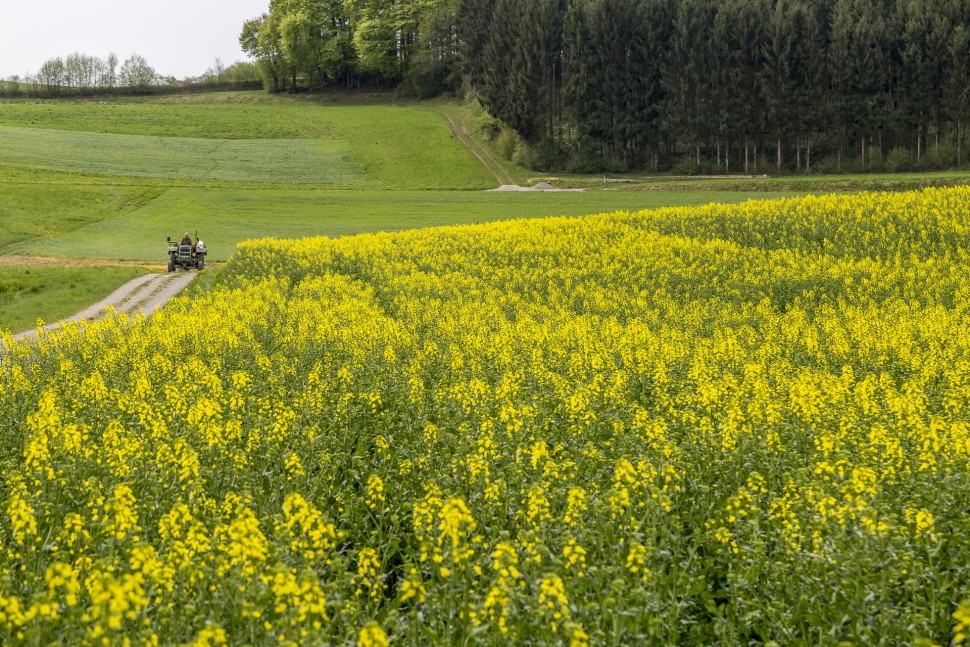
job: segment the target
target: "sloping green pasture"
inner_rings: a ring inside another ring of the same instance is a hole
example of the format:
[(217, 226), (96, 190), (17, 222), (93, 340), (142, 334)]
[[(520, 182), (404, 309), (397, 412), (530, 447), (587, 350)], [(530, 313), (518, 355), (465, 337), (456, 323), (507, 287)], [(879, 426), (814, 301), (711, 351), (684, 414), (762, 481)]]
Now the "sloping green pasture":
[(483, 189), (493, 186), (489, 173), (452, 137), (445, 116), (429, 108), (389, 106), (321, 106), (301, 103), (215, 105), (207, 104), (158, 105), (148, 104), (0, 104), (0, 165), (111, 175), (209, 181), (298, 183), (345, 188), (422, 189)]
[(13, 252), (18, 245), (27, 241), (53, 239), (68, 236), (77, 229), (105, 219), (124, 215), (162, 193), (164, 189), (154, 187), (106, 185), (86, 185), (0, 182), (0, 254)]
[[(496, 181), (452, 135), (440, 105), (323, 105), (305, 97), (271, 97), (261, 93), (225, 93), (190, 97), (77, 102), (0, 102), (0, 255), (14, 255), (157, 262), (160, 272), (165, 266), (165, 237), (198, 231), (211, 250), (210, 261), (226, 260), (242, 240), (265, 237), (335, 236), (522, 217), (587, 214), (662, 206), (742, 201), (754, 194), (749, 191), (698, 190), (690, 186), (673, 190), (633, 192), (593, 190), (586, 193), (485, 193)], [(66, 286), (64, 311), (78, 310), (114, 289), (126, 278), (98, 267), (75, 267), (73, 277), (87, 272), (96, 290), (78, 289), (80, 279), (37, 281), (35, 276), (6, 269), (7, 293), (22, 295), (9, 303), (30, 326), (38, 315), (48, 320), (53, 314), (38, 309), (46, 291)], [(3, 314), (0, 326), (16, 321)]]

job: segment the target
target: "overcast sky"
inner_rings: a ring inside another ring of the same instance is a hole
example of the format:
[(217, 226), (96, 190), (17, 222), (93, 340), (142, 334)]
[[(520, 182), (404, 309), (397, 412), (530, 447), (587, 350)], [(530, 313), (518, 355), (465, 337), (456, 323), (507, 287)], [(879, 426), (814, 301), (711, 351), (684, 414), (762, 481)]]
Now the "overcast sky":
[(244, 21), (268, 11), (269, 0), (0, 0), (0, 78), (37, 72), (44, 60), (77, 52), (104, 58), (113, 51), (122, 61), (134, 52), (142, 55), (159, 74), (181, 78), (201, 75), (219, 56), (226, 65), (246, 58), (239, 46), (238, 37)]

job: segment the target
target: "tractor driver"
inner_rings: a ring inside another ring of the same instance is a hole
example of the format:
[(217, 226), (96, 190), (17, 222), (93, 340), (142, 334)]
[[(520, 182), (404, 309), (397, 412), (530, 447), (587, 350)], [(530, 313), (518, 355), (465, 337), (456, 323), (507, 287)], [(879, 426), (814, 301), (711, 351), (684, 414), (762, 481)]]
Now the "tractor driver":
[(191, 237), (189, 233), (185, 232), (183, 236), (180, 244), (183, 245), (191, 245), (192, 243)]

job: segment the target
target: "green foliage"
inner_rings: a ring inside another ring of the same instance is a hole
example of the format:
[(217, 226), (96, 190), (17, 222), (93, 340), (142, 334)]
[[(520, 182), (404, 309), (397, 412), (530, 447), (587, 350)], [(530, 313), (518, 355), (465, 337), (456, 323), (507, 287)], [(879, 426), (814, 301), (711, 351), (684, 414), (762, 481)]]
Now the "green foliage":
[(519, 149), (519, 139), (515, 131), (507, 127), (500, 129), (499, 134), (495, 141), (494, 146), (497, 153), (504, 159), (508, 161), (512, 161)]
[(499, 0), (490, 6), (477, 0), (465, 1), (458, 19), (470, 23), (458, 33), (466, 40), (464, 70), (489, 111), (517, 130), (530, 144), (552, 140), (581, 160), (580, 167), (591, 167), (596, 156), (633, 168), (669, 168), (684, 155), (693, 155), (698, 165), (714, 172), (809, 171), (816, 160), (831, 157), (837, 160), (834, 171), (872, 169), (877, 156), (867, 152), (877, 136), (881, 154), (898, 141), (962, 140), (970, 112), (970, 15), (961, 2), (926, 2), (922, 0), (784, 0), (674, 0), (577, 0), (570, 2)]
[(892, 172), (897, 172), (911, 170), (913, 163), (911, 151), (907, 148), (900, 146), (895, 146), (889, 153), (886, 159), (886, 169)]
[(957, 152), (955, 146), (951, 143), (943, 141), (930, 146), (925, 158), (925, 168), (936, 170), (949, 168), (955, 165), (957, 161)]
[[(463, 82), (492, 115), (512, 127), (531, 147), (540, 146), (541, 155), (521, 153), (525, 163), (552, 166), (670, 169), (683, 155), (692, 155), (699, 166), (716, 173), (810, 171), (814, 161), (836, 158), (835, 171), (872, 169), (868, 151), (878, 133), (881, 155), (897, 142), (961, 139), (970, 115), (970, 16), (961, 2), (927, 2), (923, 0), (608, 0), (273, 0), (268, 14), (245, 23), (239, 41), (256, 61), (270, 89), (362, 84), (395, 85), (403, 95), (425, 98), (458, 91)], [(560, 152), (567, 151), (575, 158), (570, 165)]]
[(429, 3), (427, 9), (419, 14), (419, 25), (417, 33), (417, 42), (423, 45), (415, 48), (410, 67), (405, 73), (405, 86), (411, 88), (410, 94), (423, 98), (436, 96), (444, 91), (457, 92), (461, 85), (461, 78), (459, 62), (455, 54), (456, 42), (456, 23), (458, 19), (459, 0), (445, 0)]
[(674, 165), (673, 172), (676, 175), (687, 175), (685, 176), (698, 175), (701, 173), (701, 168), (696, 159), (689, 157), (681, 160)]
[(279, 91), (284, 83), (288, 71), (280, 37), (277, 20), (268, 13), (249, 20), (244, 23), (239, 39), (242, 50), (255, 60), (258, 69), (263, 78), (264, 88), (268, 90)]
[(291, 89), (296, 92), (300, 79), (305, 86), (320, 88), (335, 83), (351, 87), (363, 81), (396, 84), (407, 80), (406, 93), (419, 96), (434, 96), (450, 86), (456, 88), (455, 24), (458, 0), (408, 0), (401, 2), (385, 0), (275, 0), (270, 4), (269, 13), (246, 22), (240, 35), (243, 48), (267, 71), (268, 89), (279, 91), (288, 80)]
[(564, 73), (568, 81), (563, 94), (566, 106), (577, 125), (577, 139), (585, 167), (595, 166), (594, 157), (602, 157), (602, 167), (641, 167), (650, 153), (657, 150), (660, 116), (657, 107), (662, 96), (661, 77), (663, 30), (666, 19), (664, 2), (636, 2), (629, 0), (583, 0), (572, 4), (567, 15), (563, 41), (568, 54), (564, 66)]
[(147, 92), (150, 87), (158, 83), (158, 74), (148, 63), (144, 57), (133, 53), (122, 65), (119, 72), (119, 81), (122, 86), (127, 88), (136, 93), (142, 93)]
[(564, 165), (563, 152), (553, 141), (541, 140), (532, 144), (520, 142), (512, 158), (513, 162), (524, 168), (539, 171), (552, 168), (560, 168)]
[(880, 148), (876, 146), (871, 146), (867, 149), (866, 160), (866, 168), (873, 171), (880, 171), (884, 169), (885, 165), (884, 157)]

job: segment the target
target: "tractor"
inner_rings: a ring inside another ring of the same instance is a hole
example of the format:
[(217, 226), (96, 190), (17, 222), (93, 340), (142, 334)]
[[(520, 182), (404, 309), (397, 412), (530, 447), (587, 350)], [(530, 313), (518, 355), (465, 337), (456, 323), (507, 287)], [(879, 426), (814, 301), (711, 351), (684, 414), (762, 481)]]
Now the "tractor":
[(203, 270), (207, 251), (203, 241), (199, 240), (196, 233), (196, 242), (193, 244), (187, 234), (179, 243), (172, 242), (171, 237), (167, 237), (169, 258), (168, 265), (168, 272), (173, 272), (176, 268), (180, 268), (184, 270), (194, 269)]

